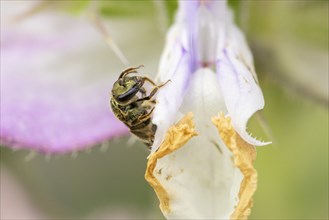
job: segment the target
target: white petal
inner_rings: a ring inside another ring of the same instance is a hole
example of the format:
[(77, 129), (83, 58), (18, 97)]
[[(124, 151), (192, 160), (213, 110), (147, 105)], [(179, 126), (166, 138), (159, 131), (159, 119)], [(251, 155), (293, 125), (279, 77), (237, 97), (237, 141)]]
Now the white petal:
[(182, 29), (179, 23), (170, 28), (168, 33), (166, 45), (160, 61), (159, 72), (157, 78), (157, 80), (163, 83), (170, 79), (172, 81), (160, 89), (157, 96), (157, 104), (153, 116), (152, 122), (157, 125), (157, 130), (151, 152), (155, 152), (158, 148), (164, 138), (168, 128), (178, 120), (177, 113), (179, 108), (182, 103), (189, 80), (190, 72), (190, 55), (187, 51), (187, 34), (185, 29)]

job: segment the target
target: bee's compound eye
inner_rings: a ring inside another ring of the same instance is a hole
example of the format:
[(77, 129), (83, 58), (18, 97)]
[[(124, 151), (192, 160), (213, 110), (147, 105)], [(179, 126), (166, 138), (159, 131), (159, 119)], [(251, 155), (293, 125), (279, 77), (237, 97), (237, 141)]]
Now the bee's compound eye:
[(120, 102), (126, 102), (133, 98), (139, 90), (139, 88), (135, 86), (134, 86), (125, 93), (118, 96), (117, 95), (117, 100)]

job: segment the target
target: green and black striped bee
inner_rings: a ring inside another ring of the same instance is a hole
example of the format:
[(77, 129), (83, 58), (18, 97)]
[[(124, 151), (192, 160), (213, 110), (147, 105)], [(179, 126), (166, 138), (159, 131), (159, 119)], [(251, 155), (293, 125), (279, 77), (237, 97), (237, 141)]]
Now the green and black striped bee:
[[(154, 110), (156, 101), (155, 102), (154, 96), (162, 86), (164, 86), (168, 81), (165, 83), (160, 85), (156, 85), (152, 80), (147, 77), (132, 75), (134, 76), (129, 75), (133, 73), (137, 74), (140, 67), (144, 67), (142, 66), (128, 68), (123, 71), (120, 75), (118, 79), (113, 85), (111, 98), (110, 103), (112, 110), (116, 117), (124, 123), (128, 128), (129, 126), (130, 131), (145, 143), (148, 147), (152, 146), (154, 140), (154, 136), (157, 128), (155, 124), (153, 124), (151, 120), (152, 114)], [(144, 86), (145, 82), (150, 83), (153, 87), (148, 95)]]

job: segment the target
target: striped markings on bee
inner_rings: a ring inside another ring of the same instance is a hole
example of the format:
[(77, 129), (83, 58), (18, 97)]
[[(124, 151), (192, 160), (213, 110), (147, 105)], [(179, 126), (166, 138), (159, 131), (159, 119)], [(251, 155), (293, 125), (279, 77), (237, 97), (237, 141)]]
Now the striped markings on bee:
[[(151, 120), (152, 114), (155, 108), (156, 100), (155, 102), (154, 96), (158, 91), (162, 87), (170, 81), (170, 80), (160, 85), (158, 85), (149, 78), (144, 76), (129, 76), (130, 74), (135, 73), (137, 74), (140, 67), (144, 67), (142, 65), (135, 67), (127, 68), (121, 73), (118, 79), (113, 85), (111, 98), (110, 103), (112, 110), (116, 117), (124, 123), (129, 128), (131, 132), (144, 142), (148, 147), (152, 146), (154, 140), (154, 136), (157, 128), (155, 124), (153, 124)], [(144, 85), (146, 82), (150, 83), (153, 87), (148, 95)]]

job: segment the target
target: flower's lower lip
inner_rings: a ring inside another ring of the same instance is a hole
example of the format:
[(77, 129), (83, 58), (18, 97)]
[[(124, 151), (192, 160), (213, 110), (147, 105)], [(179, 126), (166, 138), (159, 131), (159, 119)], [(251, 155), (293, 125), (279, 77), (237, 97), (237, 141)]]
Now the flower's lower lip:
[(220, 150), (216, 149), (204, 133), (199, 133), (194, 123), (193, 114), (188, 113), (175, 125), (169, 129), (165, 139), (158, 151), (150, 155), (145, 176), (147, 180), (156, 192), (160, 201), (160, 207), (165, 216), (169, 219), (195, 219), (245, 219), (250, 213), (250, 208), (252, 204), (252, 197), (256, 189), (257, 181), (257, 174), (253, 166), (253, 161), (255, 158), (255, 148), (249, 145), (240, 138), (231, 126), (229, 118), (225, 118), (223, 114), (212, 118), (213, 123), (212, 128), (216, 125), (221, 136), (228, 147), (219, 140)]

